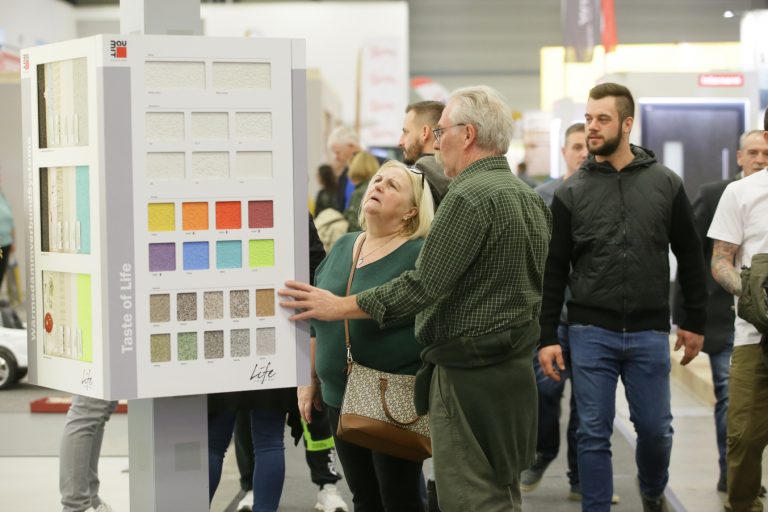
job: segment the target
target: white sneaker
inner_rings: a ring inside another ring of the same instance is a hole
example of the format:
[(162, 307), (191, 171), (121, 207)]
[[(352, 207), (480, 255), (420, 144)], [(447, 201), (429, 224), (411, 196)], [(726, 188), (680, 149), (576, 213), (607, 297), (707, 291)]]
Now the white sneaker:
[(92, 510), (94, 510), (94, 512), (113, 512), (113, 511), (112, 507), (105, 502), (102, 501), (100, 505), (96, 508)]
[(342, 498), (338, 491), (337, 487), (333, 484), (325, 484), (318, 493), (317, 502), (314, 509), (323, 512), (348, 512), (348, 506)]
[(245, 496), (241, 499), (237, 506), (236, 511), (239, 512), (251, 512), (253, 508), (253, 504), (254, 500), (253, 491), (251, 490), (246, 492)]

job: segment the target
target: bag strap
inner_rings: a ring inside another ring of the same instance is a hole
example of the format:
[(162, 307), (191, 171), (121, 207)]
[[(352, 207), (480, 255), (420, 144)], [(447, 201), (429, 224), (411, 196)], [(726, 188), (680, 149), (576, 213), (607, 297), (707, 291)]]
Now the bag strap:
[[(360, 243), (353, 252), (351, 267), (346, 290), (346, 296), (349, 296), (353, 279), (355, 273), (357, 261), (362, 250), (366, 235), (364, 231), (359, 239)], [(351, 371), (352, 365), (354, 361), (351, 354), (350, 332), (348, 319), (344, 319), (345, 342), (347, 358), (347, 365), (346, 370), (347, 376)]]
[(412, 425), (417, 422), (421, 418), (417, 413), (412, 420), (407, 420), (403, 422), (395, 418), (391, 413), (386, 400), (386, 393), (388, 386), (388, 379), (382, 375), (379, 380), (380, 400), (385, 414), (388, 419), (394, 423), (403, 426), (407, 426)]

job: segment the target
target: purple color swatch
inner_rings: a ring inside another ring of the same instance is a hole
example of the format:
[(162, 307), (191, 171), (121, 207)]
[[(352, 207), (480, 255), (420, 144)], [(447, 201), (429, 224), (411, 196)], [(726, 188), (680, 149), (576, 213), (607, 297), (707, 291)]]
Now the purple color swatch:
[(149, 244), (149, 269), (151, 272), (170, 271), (174, 271), (176, 267), (175, 243), (156, 243), (154, 244)]

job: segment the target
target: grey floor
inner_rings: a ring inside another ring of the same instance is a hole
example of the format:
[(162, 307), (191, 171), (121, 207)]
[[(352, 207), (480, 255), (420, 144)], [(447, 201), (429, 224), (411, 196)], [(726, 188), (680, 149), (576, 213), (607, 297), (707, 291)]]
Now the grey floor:
[[(61, 392), (36, 387), (23, 383), (16, 388), (0, 393), (0, 510), (22, 510), (32, 512), (58, 511), (58, 443), (64, 420), (64, 414), (29, 414), (29, 401), (42, 396), (63, 396)], [(716, 455), (711, 407), (697, 400), (681, 385), (673, 380), (673, 403), (675, 442), (672, 456), (668, 496), (675, 509), (697, 512), (713, 512), (723, 510), (720, 498), (714, 488), (717, 478)], [(101, 496), (114, 507), (116, 512), (128, 512), (128, 436), (126, 415), (116, 414), (108, 424), (100, 465), (102, 484)], [(614, 487), (622, 502), (613, 509), (620, 512), (633, 512), (642, 510), (636, 490), (632, 442), (633, 432), (621, 390), (617, 395), (617, 416), (613, 439)], [(549, 468), (538, 490), (524, 495), (524, 511), (579, 511), (579, 504), (567, 500), (568, 490), (564, 452)], [(313, 510), (317, 490), (310, 481), (301, 446), (296, 448), (289, 442), (286, 450), (287, 474), (280, 510), (288, 512)], [(225, 511), (239, 490), (237, 470), (231, 449), (227, 456), (221, 484), (210, 509), (217, 512)], [(349, 491), (342, 480), (340, 487), (343, 496), (351, 503)]]

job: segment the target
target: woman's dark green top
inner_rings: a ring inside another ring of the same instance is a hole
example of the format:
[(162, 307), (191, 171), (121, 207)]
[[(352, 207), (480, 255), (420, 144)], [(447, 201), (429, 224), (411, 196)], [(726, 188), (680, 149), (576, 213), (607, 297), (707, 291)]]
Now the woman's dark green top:
[[(350, 320), (350, 338), (352, 357), (359, 364), (390, 373), (415, 375), (420, 365), (419, 353), (422, 347), (416, 342), (413, 322), (382, 330), (374, 320)], [(340, 408), (346, 383), (346, 353), (343, 321), (326, 322), (313, 320), (312, 325), (317, 336), (315, 359), (316, 372), (320, 380), (324, 403)], [(350, 293), (354, 294), (390, 281), (405, 271), (413, 269), (423, 243), (421, 239), (408, 241), (383, 258), (356, 270)], [(350, 233), (337, 240), (329, 254), (316, 271), (316, 286), (341, 296), (346, 295), (346, 288), (352, 261), (354, 243), (360, 233)]]

